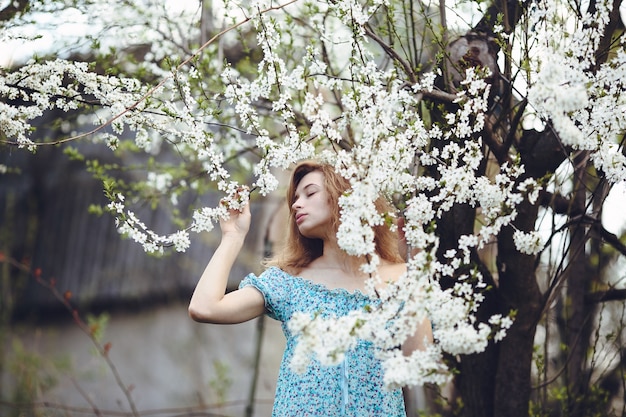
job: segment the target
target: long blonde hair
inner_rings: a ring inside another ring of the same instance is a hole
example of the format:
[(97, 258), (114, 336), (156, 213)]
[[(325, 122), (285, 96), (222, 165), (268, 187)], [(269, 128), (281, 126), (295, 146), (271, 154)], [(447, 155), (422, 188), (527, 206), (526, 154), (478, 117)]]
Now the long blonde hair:
[[(303, 177), (312, 172), (318, 171), (322, 173), (324, 178), (324, 186), (328, 194), (328, 203), (332, 211), (332, 226), (335, 232), (339, 229), (340, 218), (339, 197), (351, 188), (349, 181), (336, 173), (332, 165), (311, 161), (305, 161), (298, 164), (293, 171), (286, 195), (286, 200), (289, 212), (287, 236), (282, 249), (273, 257), (263, 262), (267, 266), (276, 266), (290, 273), (297, 273), (303, 268), (307, 266), (314, 260), (323, 254), (323, 240), (314, 238), (307, 238), (300, 233), (295, 221), (295, 213), (292, 206), (295, 201), (295, 191)], [(394, 263), (404, 262), (398, 248), (398, 235), (385, 225), (374, 227), (376, 252), (384, 260)], [(392, 211), (392, 205), (382, 196), (375, 201), (376, 209), (381, 213), (387, 213)]]

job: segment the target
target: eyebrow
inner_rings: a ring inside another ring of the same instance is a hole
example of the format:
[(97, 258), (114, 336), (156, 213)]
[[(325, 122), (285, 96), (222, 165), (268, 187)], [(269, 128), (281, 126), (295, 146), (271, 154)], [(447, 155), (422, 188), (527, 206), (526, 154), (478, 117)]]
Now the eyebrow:
[[(308, 184), (302, 188), (302, 191), (306, 191), (309, 188), (313, 186), (319, 188), (319, 185), (315, 183), (310, 183)], [(295, 196), (297, 199), (298, 194), (297, 190), (294, 194), (294, 198)]]

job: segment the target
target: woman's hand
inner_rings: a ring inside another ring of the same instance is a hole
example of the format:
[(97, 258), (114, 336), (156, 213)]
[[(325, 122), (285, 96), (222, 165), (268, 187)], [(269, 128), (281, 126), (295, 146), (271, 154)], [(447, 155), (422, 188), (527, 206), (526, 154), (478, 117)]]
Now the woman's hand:
[[(235, 237), (244, 238), (247, 234), (249, 230), (251, 221), (251, 215), (249, 205), (249, 189), (245, 186), (240, 186), (233, 197), (238, 204), (234, 204), (239, 208), (234, 209), (228, 200), (224, 199), (220, 200), (220, 204), (228, 208), (228, 216), (220, 218), (220, 227), (222, 231), (222, 237), (230, 236)], [(241, 205), (243, 198), (245, 198), (245, 202)]]
[(251, 215), (249, 205), (247, 202), (240, 210), (228, 210), (229, 216), (220, 219), (220, 226), (223, 237), (229, 235), (241, 237), (245, 237), (249, 230), (251, 221)]

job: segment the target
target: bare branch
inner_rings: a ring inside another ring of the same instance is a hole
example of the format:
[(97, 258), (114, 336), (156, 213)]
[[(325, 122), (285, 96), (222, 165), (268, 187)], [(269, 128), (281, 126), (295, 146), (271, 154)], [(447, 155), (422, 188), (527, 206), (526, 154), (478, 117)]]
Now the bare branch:
[(626, 245), (622, 242), (618, 236), (610, 232), (603, 227), (600, 220), (596, 220), (592, 225), (594, 232), (598, 233), (599, 236), (603, 241), (611, 246), (622, 255), (626, 257)]
[[(5, 262), (31, 275), (36, 281), (39, 284), (50, 291), (53, 296), (66, 308), (73, 318), (74, 322), (83, 333), (87, 335), (94, 345), (97, 350), (99, 355), (103, 358), (112, 374), (118, 386), (124, 394), (132, 411), (128, 415), (134, 417), (139, 417), (139, 413), (131, 394), (132, 388), (125, 384), (121, 377), (117, 367), (110, 358), (109, 351), (111, 347), (111, 343), (102, 344), (98, 339), (89, 325), (81, 317), (78, 311), (71, 305), (70, 300), (72, 296), (71, 292), (67, 291), (63, 294), (56, 288), (56, 279), (44, 280), (42, 277), (42, 271), (38, 268), (32, 270), (30, 265), (27, 265), (7, 255), (0, 253), (0, 262)], [(104, 413), (99, 410), (95, 415), (103, 415)], [(94, 412), (98, 409), (92, 408), (89, 412)]]
[(626, 289), (610, 289), (605, 291), (598, 291), (590, 293), (585, 296), (585, 303), (599, 303), (611, 301), (622, 301), (626, 300)]
[(540, 204), (544, 207), (549, 207), (557, 214), (566, 214), (570, 216), (571, 221), (568, 222), (567, 225), (577, 222), (588, 224), (592, 227), (594, 232), (606, 243), (613, 247), (617, 251), (624, 256), (626, 256), (626, 246), (617, 235), (608, 231), (604, 227), (599, 219), (586, 214), (577, 212), (574, 208), (570, 199), (560, 194), (555, 194), (544, 190), (540, 192)]
[(408, 62), (399, 55), (396, 50), (387, 44), (384, 40), (374, 33), (371, 27), (367, 23), (362, 27), (364, 27), (366, 34), (381, 46), (387, 54), (395, 60), (404, 68), (405, 72), (409, 78), (411, 84), (417, 83), (417, 78), (415, 73), (409, 62)]
[(555, 214), (565, 214), (576, 215), (581, 213), (572, 213), (571, 208), (572, 204), (570, 199), (558, 193), (553, 193), (545, 190), (541, 190), (539, 196), (539, 202), (541, 206), (547, 208), (551, 208)]
[(439, 102), (446, 103), (452, 103), (458, 98), (457, 95), (440, 90), (432, 89), (434, 90), (420, 90), (419, 92), (423, 97), (427, 97)]

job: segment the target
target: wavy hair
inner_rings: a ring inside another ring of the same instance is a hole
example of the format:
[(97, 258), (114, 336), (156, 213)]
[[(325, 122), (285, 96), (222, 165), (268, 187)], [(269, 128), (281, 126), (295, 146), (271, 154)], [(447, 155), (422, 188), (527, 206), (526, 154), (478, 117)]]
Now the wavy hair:
[[(299, 162), (293, 171), (286, 195), (286, 201), (289, 211), (287, 236), (281, 250), (273, 257), (263, 262), (267, 266), (276, 266), (290, 273), (297, 273), (307, 266), (314, 260), (323, 254), (323, 240), (315, 238), (307, 238), (300, 233), (295, 221), (295, 213), (292, 206), (295, 201), (295, 191), (303, 177), (312, 172), (318, 171), (322, 173), (324, 178), (324, 185), (329, 197), (328, 203), (331, 208), (332, 218), (332, 226), (336, 232), (339, 226), (340, 218), (339, 198), (350, 189), (349, 181), (336, 173), (332, 165), (310, 161)], [(374, 227), (375, 239), (375, 248), (378, 255), (384, 260), (394, 263), (404, 262), (398, 248), (398, 235), (385, 225)], [(381, 195), (374, 203), (379, 213), (390, 213), (394, 207)], [(355, 258), (355, 264), (359, 259)]]

